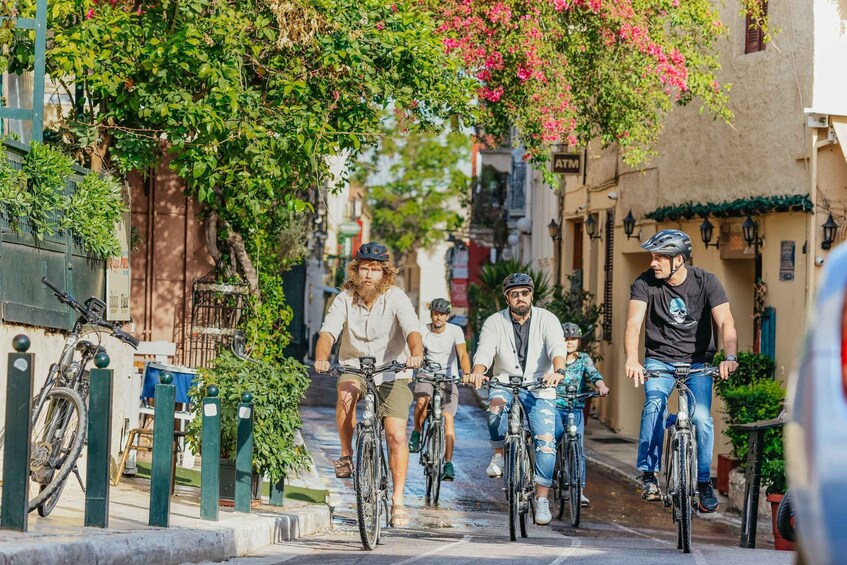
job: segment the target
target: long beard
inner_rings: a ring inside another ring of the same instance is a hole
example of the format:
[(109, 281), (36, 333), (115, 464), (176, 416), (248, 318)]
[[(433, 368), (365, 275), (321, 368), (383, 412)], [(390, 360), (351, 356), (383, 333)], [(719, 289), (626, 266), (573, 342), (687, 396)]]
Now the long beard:
[(353, 293), (357, 300), (365, 303), (366, 304), (370, 304), (378, 297), (381, 292), (381, 285), (377, 284), (366, 285), (360, 278), (357, 273), (351, 274), (351, 280), (355, 286)]

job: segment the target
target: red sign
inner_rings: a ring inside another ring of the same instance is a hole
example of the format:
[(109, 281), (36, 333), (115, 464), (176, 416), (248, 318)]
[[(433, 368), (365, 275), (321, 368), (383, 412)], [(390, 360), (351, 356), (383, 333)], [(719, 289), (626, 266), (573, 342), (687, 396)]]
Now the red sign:
[(468, 279), (453, 279), (451, 282), (451, 302), (453, 307), (463, 307), (465, 308), (469, 306), (468, 297)]

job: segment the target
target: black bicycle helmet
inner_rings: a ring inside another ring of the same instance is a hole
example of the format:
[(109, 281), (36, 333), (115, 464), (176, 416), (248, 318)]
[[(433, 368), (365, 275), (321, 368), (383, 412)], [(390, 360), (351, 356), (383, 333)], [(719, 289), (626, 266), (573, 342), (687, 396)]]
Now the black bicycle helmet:
[(437, 298), (432, 300), (429, 307), (430, 311), (434, 312), (438, 312), (448, 314), (451, 312), (451, 305), (449, 301), (443, 298)]
[(380, 262), (388, 261), (390, 257), (387, 248), (383, 245), (377, 242), (370, 242), (361, 245), (356, 255), (356, 259), (365, 260), (382, 261)]
[(571, 322), (567, 322), (561, 325), (564, 333), (564, 338), (582, 338), (583, 334), (581, 328), (576, 324)]
[(690, 257), (692, 249), (692, 245), (690, 237), (684, 232), (680, 230), (670, 229), (665, 229), (660, 231), (646, 241), (641, 244), (641, 248), (645, 249), (646, 251), (672, 257), (679, 255), (683, 255), (686, 260)]
[(528, 274), (522, 273), (513, 273), (505, 278), (502, 283), (502, 291), (504, 294), (510, 289), (518, 287), (528, 287), (534, 291), (534, 281)]

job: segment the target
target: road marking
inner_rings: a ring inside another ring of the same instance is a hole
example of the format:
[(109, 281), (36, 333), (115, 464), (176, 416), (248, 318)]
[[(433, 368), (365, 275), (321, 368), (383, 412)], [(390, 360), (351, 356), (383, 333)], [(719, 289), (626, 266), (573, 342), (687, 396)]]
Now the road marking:
[(577, 549), (581, 546), (581, 538), (569, 537), (572, 544), (561, 553), (555, 560), (550, 563), (550, 565), (557, 565), (563, 562), (570, 557), (572, 557)]
[(405, 560), (397, 562), (393, 565), (402, 565), (420, 560), (434, 554), (442, 552), (458, 545), (466, 543), (472, 539), (472, 536), (466, 535), (459, 541), (449, 544), (443, 545), (434, 549)]
[[(621, 525), (614, 522), (609, 522), (614, 526), (620, 529), (652, 540), (667, 545), (674, 545), (674, 543), (651, 536), (630, 528)], [(708, 562), (700, 551), (696, 549), (692, 549), (692, 554), (695, 560), (698, 565), (708, 565)]]

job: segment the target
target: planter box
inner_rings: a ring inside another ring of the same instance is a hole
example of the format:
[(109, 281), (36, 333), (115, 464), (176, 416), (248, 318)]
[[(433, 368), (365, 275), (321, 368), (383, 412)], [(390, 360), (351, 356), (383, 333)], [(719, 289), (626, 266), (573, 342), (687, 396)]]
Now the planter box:
[(782, 537), (779, 532), (776, 521), (777, 509), (784, 496), (783, 494), (771, 494), (767, 496), (767, 501), (771, 507), (772, 525), (772, 530), (774, 537), (775, 550), (792, 551), (796, 551), (795, 543), (787, 540)]
[(731, 471), (740, 465), (740, 461), (732, 458), (728, 455), (723, 454), (719, 454), (717, 458), (717, 477), (716, 486), (719, 492), (725, 495), (727, 495), (729, 491), (729, 476)]
[[(232, 506), (234, 502), (235, 488), (235, 460), (221, 459), (220, 464), (219, 498), (221, 505), (228, 506)], [(259, 500), (261, 496), (261, 484), (262, 486), (261, 476), (253, 471), (251, 488), (253, 500)]]

